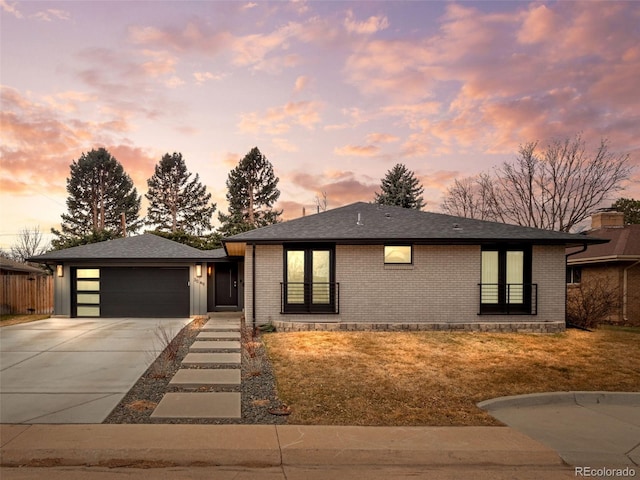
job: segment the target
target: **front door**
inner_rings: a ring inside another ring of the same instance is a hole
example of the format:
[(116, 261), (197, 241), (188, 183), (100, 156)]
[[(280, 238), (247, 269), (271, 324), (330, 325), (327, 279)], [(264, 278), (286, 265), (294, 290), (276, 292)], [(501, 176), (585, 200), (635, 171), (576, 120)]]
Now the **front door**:
[(215, 307), (237, 307), (238, 303), (238, 280), (237, 263), (217, 263), (215, 266)]

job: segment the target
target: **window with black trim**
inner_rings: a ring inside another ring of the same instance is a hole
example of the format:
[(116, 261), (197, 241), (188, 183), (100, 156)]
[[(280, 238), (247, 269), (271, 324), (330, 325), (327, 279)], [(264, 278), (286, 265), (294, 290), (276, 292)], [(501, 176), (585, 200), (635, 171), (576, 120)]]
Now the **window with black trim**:
[(531, 283), (531, 261), (532, 255), (530, 246), (486, 246), (482, 248), (480, 295), (480, 314), (535, 314), (537, 301), (537, 286)]
[(384, 264), (412, 264), (412, 257), (413, 249), (411, 245), (384, 245)]
[(335, 247), (331, 245), (286, 245), (284, 251), (284, 281), (282, 285), (282, 313), (337, 313), (337, 291), (338, 287), (335, 281)]

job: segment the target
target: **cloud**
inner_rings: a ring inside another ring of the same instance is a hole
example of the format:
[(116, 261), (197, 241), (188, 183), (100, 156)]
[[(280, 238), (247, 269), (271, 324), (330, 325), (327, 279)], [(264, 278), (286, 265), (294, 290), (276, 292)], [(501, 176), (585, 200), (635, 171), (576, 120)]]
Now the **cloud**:
[(299, 151), (299, 148), (288, 140), (284, 138), (273, 138), (272, 143), (278, 148), (283, 151), (290, 152), (295, 152)]
[(303, 172), (293, 172), (288, 179), (292, 184), (307, 191), (311, 200), (321, 192), (326, 192), (329, 208), (333, 208), (358, 201), (373, 199), (375, 191), (378, 187), (378, 181), (373, 179), (365, 174), (355, 173), (351, 171), (333, 171), (318, 175), (314, 175)]
[(14, 17), (19, 19), (23, 18), (23, 14), (18, 10), (17, 6), (17, 2), (11, 3), (10, 3), (6, 0), (0, 0), (0, 6), (2, 9), (2, 11), (14, 16)]
[[(0, 87), (0, 101), (3, 106), (0, 116), (2, 127), (0, 135), (0, 153), (2, 160), (0, 167), (1, 177), (13, 179), (11, 183), (3, 182), (16, 194), (18, 189), (24, 187), (25, 191), (31, 191), (36, 184), (41, 189), (59, 193), (64, 191), (65, 180), (69, 172), (69, 165), (85, 151), (96, 146), (122, 145), (113, 139), (128, 131), (129, 127), (124, 119), (104, 117), (99, 121), (81, 120), (73, 116), (76, 110), (84, 107), (59, 109), (56, 102), (68, 101), (80, 103), (92, 98), (81, 92), (67, 92), (37, 100), (23, 94), (19, 90), (7, 87)], [(119, 151), (130, 160), (135, 173), (139, 170), (140, 160), (144, 158), (140, 149), (122, 146)], [(135, 155), (127, 153), (135, 151)]]
[(33, 17), (39, 20), (47, 22), (51, 22), (55, 20), (62, 20), (66, 21), (71, 19), (71, 14), (66, 11), (58, 9), (49, 9), (40, 11), (33, 15)]
[(367, 143), (373, 144), (386, 143), (391, 143), (396, 142), (400, 139), (397, 136), (385, 133), (372, 133), (367, 135), (366, 139)]
[(261, 132), (274, 135), (280, 135), (286, 133), (294, 126), (301, 126), (312, 130), (320, 121), (320, 112), (323, 106), (322, 102), (314, 101), (302, 101), (300, 102), (289, 102), (282, 106), (270, 108), (265, 112), (254, 112), (242, 114), (238, 126), (241, 132), (250, 133), (259, 133)]
[(369, 17), (367, 20), (359, 22), (354, 19), (354, 15), (352, 10), (348, 10), (344, 23), (345, 29), (350, 33), (354, 33), (364, 35), (369, 35), (388, 28), (389, 26), (389, 22), (387, 17), (382, 15), (374, 16)]
[(215, 74), (208, 72), (194, 72), (193, 75), (196, 81), (196, 85), (202, 85), (207, 82), (214, 80), (221, 80), (226, 77), (226, 74)]
[(334, 149), (334, 153), (340, 156), (360, 156), (369, 157), (373, 156), (378, 155), (380, 148), (374, 145), (347, 145), (342, 147), (337, 147)]
[(309, 84), (311, 79), (307, 76), (300, 76), (296, 78), (294, 89), (294, 93), (299, 93), (303, 91)]
[(254, 2), (250, 2), (245, 4), (241, 7), (241, 10), (249, 10), (254, 8), (258, 6), (258, 4)]
[[(474, 8), (474, 4), (448, 4), (437, 31), (412, 39), (366, 40), (348, 56), (344, 69), (345, 79), (367, 97), (401, 100), (380, 113), (396, 116), (414, 132), (403, 146), (403, 154), (409, 156), (476, 150), (495, 153), (512, 152), (520, 142), (552, 136), (574, 135), (577, 131), (610, 132), (624, 138), (631, 138), (633, 120), (640, 109), (640, 98), (635, 91), (640, 72), (640, 30), (636, 29), (640, 18), (640, 4), (631, 2), (559, 2), (551, 4), (522, 5), (505, 13), (484, 12)], [(411, 105), (421, 105), (422, 110), (412, 109)]]

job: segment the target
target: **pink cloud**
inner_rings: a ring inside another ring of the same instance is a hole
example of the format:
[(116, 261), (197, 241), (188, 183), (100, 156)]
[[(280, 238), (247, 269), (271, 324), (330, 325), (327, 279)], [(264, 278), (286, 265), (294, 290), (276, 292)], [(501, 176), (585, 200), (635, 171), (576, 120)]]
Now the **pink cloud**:
[(379, 152), (379, 147), (372, 145), (347, 145), (342, 147), (337, 147), (334, 149), (334, 153), (340, 156), (360, 156), (369, 157), (377, 155)]
[(324, 174), (320, 175), (316, 175), (300, 172), (293, 172), (288, 179), (293, 184), (309, 192), (309, 199), (315, 198), (321, 192), (326, 192), (329, 206), (332, 208), (354, 202), (366, 200), (374, 198), (374, 193), (378, 186), (378, 182), (363, 174), (359, 174), (349, 171), (344, 171), (340, 172), (334, 171), (328, 176)]
[(348, 10), (344, 23), (345, 29), (350, 33), (354, 33), (364, 35), (369, 35), (388, 28), (389, 26), (389, 22), (387, 17), (383, 15), (373, 16), (364, 21), (356, 21), (352, 10)]
[(289, 131), (292, 126), (296, 125), (304, 127), (308, 129), (313, 129), (320, 121), (320, 112), (323, 107), (323, 103), (316, 101), (303, 101), (299, 102), (289, 102), (282, 106), (270, 108), (265, 112), (254, 112), (242, 114), (237, 127), (243, 132), (255, 133), (262, 132), (274, 135), (280, 135)]
[(367, 134), (366, 141), (371, 144), (388, 143), (398, 142), (399, 137), (391, 134), (375, 132), (368, 135)]

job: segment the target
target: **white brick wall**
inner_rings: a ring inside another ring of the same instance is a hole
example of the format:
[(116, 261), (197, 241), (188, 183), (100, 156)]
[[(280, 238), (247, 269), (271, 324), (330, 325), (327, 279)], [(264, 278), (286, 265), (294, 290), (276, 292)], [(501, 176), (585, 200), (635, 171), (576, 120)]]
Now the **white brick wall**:
[[(275, 321), (305, 322), (414, 323), (536, 322), (564, 321), (565, 290), (564, 246), (536, 246), (533, 250), (532, 282), (538, 284), (538, 316), (478, 315), (481, 262), (481, 246), (414, 246), (413, 265), (384, 265), (383, 245), (337, 245), (336, 250), (336, 280), (340, 285), (340, 314), (280, 315), (280, 284), (283, 280), (283, 246), (257, 245), (256, 250), (256, 323)], [(248, 245), (245, 257), (245, 306), (247, 322), (252, 320), (252, 247)]]

